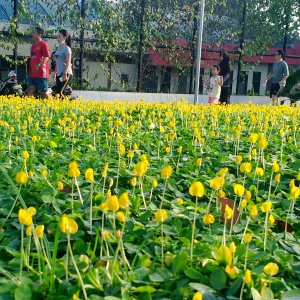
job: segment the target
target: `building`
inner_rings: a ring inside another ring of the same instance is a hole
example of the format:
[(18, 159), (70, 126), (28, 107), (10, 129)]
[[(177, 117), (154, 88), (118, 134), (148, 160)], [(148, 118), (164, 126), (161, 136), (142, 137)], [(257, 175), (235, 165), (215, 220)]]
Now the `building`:
[[(149, 49), (143, 54), (143, 90), (150, 92), (179, 93), (189, 93), (191, 84), (192, 52), (189, 40), (174, 40), (169, 49), (165, 48)], [(117, 54), (115, 63), (110, 63), (104, 60), (100, 52), (94, 51), (93, 37), (90, 32), (86, 31), (85, 48), (83, 66), (83, 75), (88, 89), (120, 91), (134, 91), (137, 85), (138, 67), (136, 60), (137, 53)], [(46, 5), (41, 1), (29, 0), (27, 9), (32, 17), (30, 20), (20, 18), (19, 25), (21, 30), (29, 33), (21, 37), (18, 46), (18, 58), (28, 58), (31, 44), (30, 39), (30, 28), (37, 23), (42, 23), (44, 28), (51, 33), (46, 38), (52, 52), (56, 49), (55, 29), (60, 25), (50, 12)], [(280, 45), (271, 48), (262, 56), (243, 57), (242, 76), (238, 90), (238, 94), (265, 94), (267, 88), (262, 85), (264, 80), (271, 69), (274, 60), (273, 55)], [(213, 39), (219, 39), (221, 35), (227, 32), (211, 31), (212, 38), (210, 42), (203, 45), (202, 54), (201, 71), (202, 77), (209, 77), (211, 65), (218, 64), (220, 57), (220, 51), (225, 50), (231, 53), (233, 63), (232, 86), (233, 95), (235, 94), (237, 81), (237, 41), (226, 38), (226, 45), (219, 49)], [(0, 0), (0, 31), (4, 34), (9, 34), (9, 19), (13, 14), (12, 2)], [(300, 41), (291, 44), (287, 50), (287, 63), (293, 68), (300, 68)], [(80, 64), (79, 55), (80, 44), (78, 38), (73, 45), (74, 55), (73, 64), (75, 76), (75, 86)], [(11, 67), (7, 61), (0, 56), (0, 79), (4, 79)], [(12, 57), (14, 46), (12, 42), (8, 42), (6, 47), (0, 47), (0, 54)], [(25, 64), (18, 67), (18, 76), (21, 81), (25, 80), (28, 66)], [(208, 93), (201, 80), (200, 93)], [(221, 21), (228, 21), (224, 16)], [(73, 33), (76, 37), (79, 33)]]

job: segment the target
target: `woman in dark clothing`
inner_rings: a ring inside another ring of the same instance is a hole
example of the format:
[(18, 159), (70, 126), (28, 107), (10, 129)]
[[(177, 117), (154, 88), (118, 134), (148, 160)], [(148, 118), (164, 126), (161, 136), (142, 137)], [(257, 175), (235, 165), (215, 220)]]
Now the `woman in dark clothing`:
[(220, 67), (220, 74), (223, 78), (223, 85), (221, 89), (220, 102), (222, 104), (230, 104), (231, 86), (231, 68), (230, 59), (229, 55), (225, 52), (222, 52), (222, 60), (221, 60), (219, 65)]

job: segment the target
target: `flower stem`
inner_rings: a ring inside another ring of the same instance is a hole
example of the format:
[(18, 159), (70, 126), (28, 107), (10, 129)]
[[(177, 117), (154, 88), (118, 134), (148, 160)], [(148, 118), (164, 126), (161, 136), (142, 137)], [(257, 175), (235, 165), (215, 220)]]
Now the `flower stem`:
[(85, 300), (89, 299), (88, 298), (85, 288), (84, 283), (82, 277), (78, 268), (73, 254), (71, 245), (70, 240), (70, 234), (67, 234), (68, 246), (68, 247), (72, 261), (80, 282), (82, 289), (84, 297)]
[(193, 251), (194, 243), (195, 233), (196, 221), (197, 213), (198, 201), (198, 197), (196, 196), (195, 208), (194, 212), (194, 216), (192, 230), (191, 247), (190, 257), (191, 261), (191, 265), (193, 262)]

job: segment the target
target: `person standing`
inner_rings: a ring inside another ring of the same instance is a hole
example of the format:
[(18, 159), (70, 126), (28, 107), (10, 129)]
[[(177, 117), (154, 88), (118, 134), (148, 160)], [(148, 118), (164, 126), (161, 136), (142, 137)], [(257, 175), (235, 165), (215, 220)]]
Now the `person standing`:
[(47, 94), (48, 88), (49, 68), (49, 64), (48, 62), (50, 57), (50, 53), (48, 44), (42, 39), (44, 34), (43, 28), (36, 27), (32, 35), (33, 42), (34, 42), (31, 48), (30, 53), (31, 57), (30, 58), (30, 65), (29, 76), (27, 82), (28, 87), (26, 93), (29, 96), (33, 96), (36, 89), (40, 93), (43, 98), (47, 99), (51, 98), (49, 94)]
[(231, 86), (231, 69), (230, 58), (227, 52), (222, 52), (222, 59), (219, 64), (220, 68), (220, 74), (223, 78), (223, 85), (221, 88), (220, 103), (223, 104), (230, 104)]
[(65, 29), (60, 29), (57, 35), (57, 39), (59, 46), (56, 51), (55, 53), (56, 61), (56, 88), (55, 90), (56, 94), (60, 94), (63, 95), (64, 90), (66, 86), (70, 80), (73, 74), (72, 70), (71, 57), (72, 59), (71, 40), (70, 36), (68, 33)]
[(218, 104), (220, 99), (221, 89), (221, 88), (223, 84), (223, 80), (222, 76), (218, 75), (220, 74), (220, 69), (218, 65), (214, 65), (211, 70), (211, 72), (212, 76), (211, 76), (209, 84), (208, 103), (211, 104)]
[(274, 63), (272, 72), (270, 73), (264, 82), (264, 85), (267, 85), (267, 82), (271, 79), (272, 79), (271, 83), (270, 95), (271, 100), (272, 98), (272, 105), (275, 106), (279, 104), (279, 99), (284, 88), (286, 84), (286, 81), (289, 76), (289, 69), (287, 63), (283, 60), (284, 54), (282, 50), (277, 50), (275, 54), (275, 63)]

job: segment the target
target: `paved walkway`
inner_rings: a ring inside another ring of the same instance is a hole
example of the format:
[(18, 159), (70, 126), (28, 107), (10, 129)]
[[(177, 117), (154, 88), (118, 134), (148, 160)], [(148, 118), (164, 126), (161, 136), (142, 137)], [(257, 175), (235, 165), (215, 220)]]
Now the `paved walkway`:
[[(183, 98), (187, 99), (192, 104), (194, 100), (194, 95), (188, 94), (177, 94), (147, 93), (111, 92), (89, 91), (74, 91), (74, 95), (75, 94), (88, 101), (102, 101), (106, 102), (123, 101), (136, 102), (142, 99), (146, 101), (153, 102), (172, 102), (179, 101)], [(257, 104), (261, 105), (266, 104), (270, 104), (271, 102), (269, 97), (261, 96), (236, 96), (232, 95), (231, 98), (231, 103), (247, 103), (252, 102), (253, 104)], [(207, 103), (207, 95), (200, 95), (199, 100), (200, 103)]]

